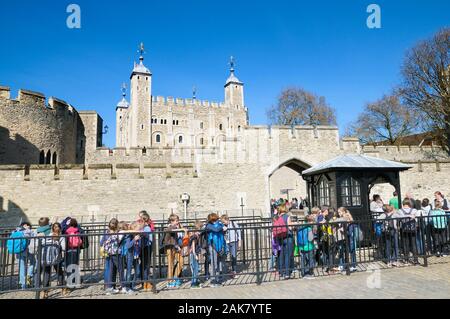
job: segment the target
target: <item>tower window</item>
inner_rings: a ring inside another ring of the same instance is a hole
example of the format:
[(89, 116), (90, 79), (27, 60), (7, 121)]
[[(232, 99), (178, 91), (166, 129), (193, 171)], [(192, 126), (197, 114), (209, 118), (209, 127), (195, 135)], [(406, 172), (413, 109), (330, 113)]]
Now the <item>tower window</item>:
[(164, 122), (162, 118), (160, 121), (160, 124), (164, 124)]
[(219, 130), (223, 131), (221, 130), (223, 130), (223, 125), (221, 123), (219, 126)]
[(167, 120), (165, 118), (164, 123), (165, 124), (167, 124)]
[(144, 125), (142, 123), (141, 128), (141, 130), (144, 130)]
[(238, 132), (242, 131), (241, 130), (241, 126), (239, 124), (238, 128)]
[(177, 119), (176, 121), (176, 125), (178, 126), (179, 125), (179, 121)]
[(179, 136), (178, 139), (179, 144), (182, 144), (183, 142), (183, 136)]
[(148, 77), (146, 77), (147, 82), (148, 81)]
[(203, 122), (200, 122), (200, 129), (203, 129), (204, 127), (204, 126)]
[(204, 145), (204, 139), (202, 138), (200, 138), (200, 145)]
[(157, 134), (156, 137), (156, 143), (160, 143), (161, 142), (161, 138), (160, 134)]

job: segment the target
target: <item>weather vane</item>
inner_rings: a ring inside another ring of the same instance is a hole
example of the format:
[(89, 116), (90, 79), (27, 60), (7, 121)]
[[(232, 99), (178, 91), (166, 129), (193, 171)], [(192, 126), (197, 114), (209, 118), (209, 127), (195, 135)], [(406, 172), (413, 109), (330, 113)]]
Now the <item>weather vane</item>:
[(230, 71), (233, 72), (234, 72), (234, 68), (235, 64), (234, 57), (232, 56), (231, 55), (229, 64), (230, 66)]
[(146, 52), (145, 51), (144, 44), (142, 41), (139, 46), (138, 54), (139, 52), (140, 54), (140, 58), (141, 62), (143, 60), (143, 56)]

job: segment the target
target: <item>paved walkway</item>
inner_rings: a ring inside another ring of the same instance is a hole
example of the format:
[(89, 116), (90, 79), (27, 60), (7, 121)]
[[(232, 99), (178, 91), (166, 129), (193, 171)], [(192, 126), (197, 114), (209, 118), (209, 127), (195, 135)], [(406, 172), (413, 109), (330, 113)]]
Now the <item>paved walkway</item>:
[[(236, 298), (241, 299), (290, 298), (307, 299), (322, 298), (396, 298), (450, 298), (450, 257), (437, 258), (430, 263), (429, 267), (415, 266), (377, 270), (370, 270), (354, 273), (350, 276), (338, 275), (308, 279), (296, 279), (264, 283), (259, 286), (254, 284), (236, 285), (214, 288), (167, 290), (162, 291), (157, 294), (147, 293), (140, 293), (134, 296), (120, 295), (106, 296), (100, 285), (73, 291), (68, 298), (113, 298), (160, 299), (197, 299)], [(0, 299), (9, 298), (33, 298), (34, 294), (29, 292), (21, 293), (0, 294)], [(55, 291), (49, 298), (56, 298), (60, 297), (59, 291)]]

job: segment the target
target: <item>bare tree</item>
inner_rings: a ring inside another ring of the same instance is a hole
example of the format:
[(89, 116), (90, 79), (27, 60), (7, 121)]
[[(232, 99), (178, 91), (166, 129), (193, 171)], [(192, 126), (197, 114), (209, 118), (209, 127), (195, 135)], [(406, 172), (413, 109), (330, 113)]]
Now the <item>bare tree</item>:
[(282, 125), (336, 125), (336, 119), (335, 110), (328, 105), (327, 104), (324, 97), (318, 96), (301, 88), (291, 87), (282, 91), (278, 98), (277, 104), (273, 106), (268, 110), (267, 114), (271, 124)]
[(401, 103), (398, 94), (384, 95), (380, 100), (367, 104), (364, 109), (355, 122), (350, 125), (347, 134), (357, 136), (363, 144), (370, 144), (378, 142), (387, 142), (387, 144), (394, 145), (401, 141), (401, 138), (419, 130), (417, 113)]
[(423, 123), (426, 124), (429, 130), (441, 135), (440, 138), (445, 149), (450, 155), (450, 59), (449, 55), (450, 51), (450, 28), (446, 28), (441, 30), (430, 39), (422, 42), (417, 45), (407, 53), (403, 66), (403, 83), (401, 91), (403, 97), (407, 103), (419, 111), (424, 114)]

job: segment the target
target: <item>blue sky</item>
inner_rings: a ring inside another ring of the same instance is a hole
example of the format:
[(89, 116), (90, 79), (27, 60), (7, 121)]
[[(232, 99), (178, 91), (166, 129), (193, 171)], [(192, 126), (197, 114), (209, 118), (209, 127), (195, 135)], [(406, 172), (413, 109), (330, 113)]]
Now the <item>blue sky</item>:
[[(267, 124), (266, 109), (276, 102), (277, 96), (283, 88), (296, 85), (325, 96), (330, 105), (336, 108), (341, 132), (355, 118), (366, 102), (378, 99), (400, 81), (400, 68), (405, 51), (420, 40), (429, 37), (440, 28), (450, 25), (450, 1), (444, 0), (415, 1), (411, 0), (271, 1), (218, 1), (208, 0), (160, 1), (26, 0), (8, 1), (2, 0), (0, 15), (0, 85), (11, 86), (14, 98), (19, 87), (34, 90), (66, 100), (80, 110), (96, 109), (111, 129), (104, 139), (106, 146), (114, 147), (115, 125), (115, 106), (121, 97), (120, 88), (122, 82), (128, 82), (134, 59), (138, 59), (137, 46), (141, 41), (145, 43), (147, 52), (145, 63), (153, 73), (153, 95), (191, 98), (192, 87), (196, 85), (198, 99), (223, 101), (223, 85), (228, 75), (228, 59), (231, 54), (236, 57), (236, 74), (245, 84), (245, 102), (249, 108), (251, 124)], [(71, 3), (80, 4), (82, 28), (78, 30), (66, 28), (66, 6)], [(382, 29), (368, 29), (366, 7), (372, 3), (380, 4), (382, 12)]]

